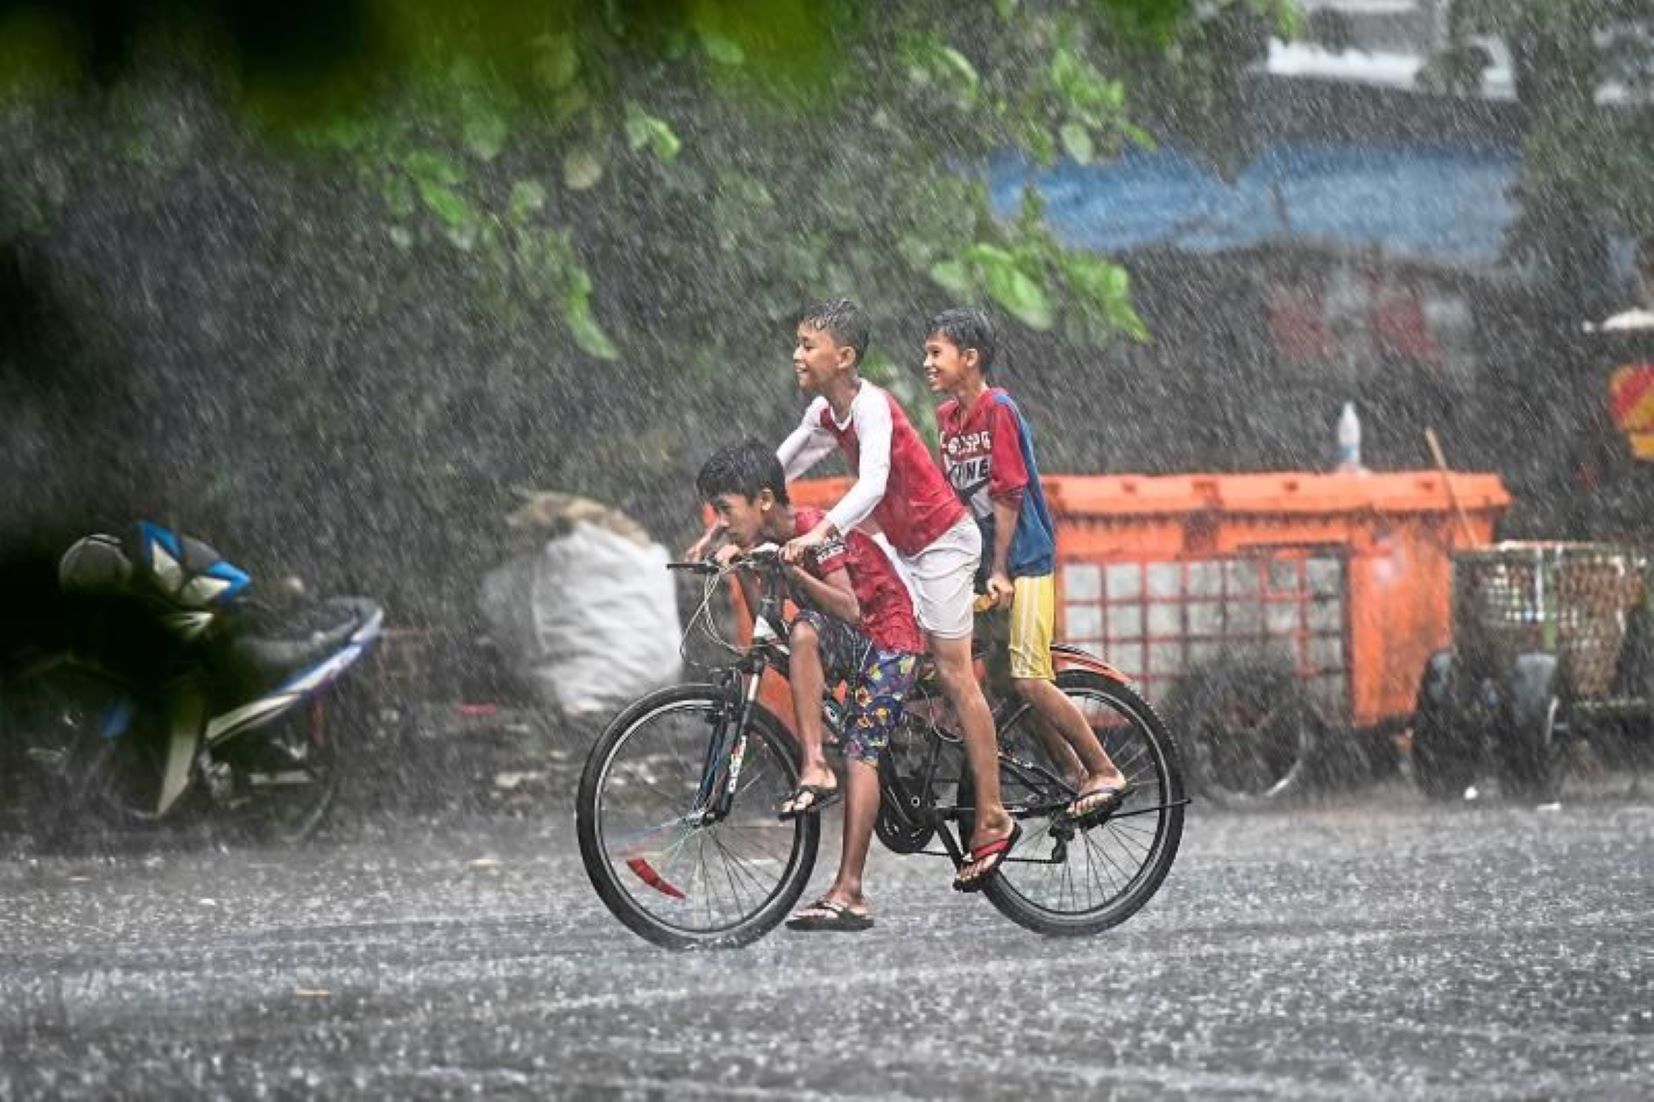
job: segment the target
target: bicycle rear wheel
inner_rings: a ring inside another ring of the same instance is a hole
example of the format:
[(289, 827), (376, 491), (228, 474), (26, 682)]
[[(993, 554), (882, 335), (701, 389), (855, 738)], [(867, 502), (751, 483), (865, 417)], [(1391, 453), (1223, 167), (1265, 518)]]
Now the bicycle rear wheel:
[[(1180, 756), (1172, 736), (1152, 707), (1131, 688), (1089, 671), (1071, 670), (1059, 672), (1056, 683), (1079, 708), (1133, 788), (1120, 810), (1101, 824), (1077, 831), (1057, 814), (1074, 796), (1050, 750), (1054, 738), (1026, 704), (1016, 709), (1000, 727), (1002, 798), (1023, 827), (1023, 839), (984, 887), (984, 893), (1001, 912), (1022, 926), (1048, 935), (1073, 936), (1097, 933), (1123, 922), (1143, 907), (1159, 888), (1175, 859), (1183, 826), (1184, 781)], [(970, 804), (974, 794), (962, 784), (960, 804)], [(969, 839), (969, 816), (961, 818), (961, 839)]]
[(709, 752), (736, 707), (728, 693), (710, 684), (660, 689), (630, 706), (607, 727), (589, 753), (577, 797), (577, 828), (583, 864), (599, 896), (621, 922), (647, 940), (674, 949), (735, 947), (753, 941), (778, 924), (797, 901), (812, 872), (819, 841), (819, 815), (779, 822), (776, 809), (798, 780), (797, 750), (775, 717), (760, 707), (753, 708), (733, 804), (723, 820), (704, 824), (694, 810)]

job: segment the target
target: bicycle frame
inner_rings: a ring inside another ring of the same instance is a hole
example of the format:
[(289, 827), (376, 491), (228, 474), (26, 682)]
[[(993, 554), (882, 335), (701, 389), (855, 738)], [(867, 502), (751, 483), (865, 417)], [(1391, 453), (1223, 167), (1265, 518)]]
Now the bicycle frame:
[[(727, 817), (738, 789), (750, 723), (763, 676), (772, 666), (785, 678), (788, 674), (788, 645), (771, 625), (783, 622), (779, 584), (765, 584), (754, 613), (753, 641), (730, 666), (721, 669), (718, 683), (731, 691), (723, 713), (711, 734), (695, 803), (688, 817), (708, 826)], [(940, 775), (942, 747), (951, 741), (933, 719), (925, 732), (926, 756), (917, 792), (911, 790), (893, 768), (879, 768), (881, 808), (912, 828), (929, 828), (940, 836), (945, 850), (918, 850), (932, 856), (947, 856), (959, 867), (968, 860), (967, 850), (955, 833), (941, 828), (948, 823), (959, 823), (975, 811), (972, 805), (933, 803), (938, 782), (951, 780)], [(1020, 759), (1001, 746), (998, 751), (1001, 770), (1046, 799), (1006, 807), (1015, 819), (1051, 817), (1077, 795), (1063, 778), (1040, 764)], [(1051, 650), (1058, 669), (1082, 669), (1123, 685), (1130, 680), (1100, 658), (1072, 644), (1054, 643)], [(831, 693), (823, 697), (823, 722), (834, 736), (842, 735), (842, 724)], [(996, 731), (1024, 706), (1013, 702), (995, 709)], [(766, 558), (761, 564), (742, 567), (775, 574), (773, 581), (780, 582), (774, 559)], [(1157, 804), (1123, 813), (1120, 817), (1159, 812), (1172, 805)], [(1010, 858), (1019, 862), (1059, 863), (1063, 858), (1060, 845), (1051, 857), (1042, 859)], [(916, 688), (933, 708), (936, 701), (934, 685)], [(1072, 828), (1053, 827), (1053, 833), (1064, 843), (1072, 838)]]
[[(718, 822), (727, 816), (738, 788), (741, 769), (745, 756), (750, 720), (756, 706), (764, 673), (774, 664), (786, 676), (786, 645), (775, 643), (776, 635), (770, 624), (780, 619), (781, 602), (773, 587), (766, 585), (754, 619), (755, 625), (764, 625), (768, 633), (762, 636), (755, 630), (755, 640), (732, 666), (723, 671), (719, 684), (732, 690), (739, 680), (741, 684), (738, 696), (726, 702), (724, 714), (714, 726), (695, 802), (689, 818), (698, 817), (702, 825)], [(732, 705), (734, 709), (734, 724), (729, 723)]]

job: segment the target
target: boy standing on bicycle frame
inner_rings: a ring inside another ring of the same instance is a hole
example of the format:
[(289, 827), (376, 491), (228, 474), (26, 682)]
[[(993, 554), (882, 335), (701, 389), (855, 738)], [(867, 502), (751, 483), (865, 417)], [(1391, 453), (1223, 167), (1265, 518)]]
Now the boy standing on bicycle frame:
[(794, 564), (824, 542), (857, 529), (881, 533), (891, 546), (913, 593), (915, 612), (948, 703), (959, 718), (976, 794), (975, 827), (969, 857), (953, 883), (956, 890), (978, 891), (1016, 844), (1022, 830), (1004, 808), (1000, 793), (997, 741), (991, 714), (974, 674), (971, 651), (973, 578), (982, 552), (979, 531), (932, 460), (929, 451), (892, 395), (860, 377), (859, 368), (870, 334), (862, 311), (852, 300), (840, 299), (814, 304), (800, 315), (792, 364), (802, 390), (814, 396), (798, 428), (782, 443), (777, 454), (788, 479), (798, 478), (837, 449), (857, 474), (853, 485), (810, 531), (787, 542), (782, 555)]
[(1071, 778), (1078, 794), (1063, 813), (1082, 826), (1098, 822), (1117, 811), (1131, 788), (1074, 702), (1056, 686), (1051, 647), (1055, 613), (1054, 528), (1039, 479), (1031, 433), (1016, 404), (1004, 389), (987, 385), (997, 346), (993, 326), (985, 310), (967, 307), (945, 310), (927, 323), (923, 367), (932, 390), (952, 396), (937, 409), (942, 467), (959, 497), (971, 507), (984, 536), (987, 596), (1010, 615), (1010, 674), (1014, 688), (1050, 730), (1057, 732), (1074, 754), (1069, 764), (1084, 775)]
[[(873, 925), (863, 890), (862, 877), (880, 802), (878, 762), (915, 680), (923, 643), (906, 587), (883, 550), (867, 535), (854, 531), (820, 541), (786, 570), (791, 598), (800, 610), (789, 629), (789, 678), (803, 762), (798, 784), (779, 809), (783, 821), (818, 812), (840, 799), (838, 786), (824, 756), (821, 708), (826, 685), (849, 682), (843, 736), (847, 788), (841, 862), (833, 886), (818, 901), (794, 914), (787, 924), (794, 929), (863, 930)], [(750, 441), (719, 450), (705, 463), (696, 480), (701, 499), (712, 506), (729, 542), (714, 554), (725, 565), (762, 542), (784, 543), (814, 530), (824, 518), (820, 510), (790, 505), (780, 460), (761, 443)], [(754, 579), (742, 572), (740, 580), (750, 608), (757, 608)]]

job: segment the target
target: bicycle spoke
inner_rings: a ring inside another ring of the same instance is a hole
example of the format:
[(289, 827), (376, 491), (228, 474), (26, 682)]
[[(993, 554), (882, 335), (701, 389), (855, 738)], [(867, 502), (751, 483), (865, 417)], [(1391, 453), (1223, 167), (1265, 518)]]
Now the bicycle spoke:
[[(1042, 730), (1028, 708), (1012, 716), (1000, 734), (1011, 756), (1000, 761), (1006, 804), (1020, 813), (1027, 835), (1020, 848), (1023, 859), (1004, 866), (1000, 890), (1009, 890), (1026, 905), (1054, 918), (1089, 921), (1088, 916), (1104, 914), (1132, 893), (1142, 874), (1158, 859), (1169, 818), (1164, 810), (1146, 821), (1112, 819), (1074, 833), (1062, 847), (1063, 858), (1058, 862), (1050, 825), (1060, 821), (1060, 810), (1078, 794), (1052, 764), (1050, 733)], [(1098, 736), (1111, 760), (1135, 790), (1124, 803), (1142, 806), (1143, 800), (1158, 801), (1170, 798), (1164, 763), (1150, 732), (1134, 712), (1114, 701), (1129, 699), (1130, 694), (1106, 689), (1066, 688), (1067, 692)]]
[[(709, 697), (688, 695), (699, 690), (665, 690), (660, 708), (638, 715), (619, 735), (608, 735), (598, 787), (596, 836), (610, 870), (608, 882), (624, 899), (616, 905), (665, 937), (712, 938), (745, 924), (797, 878), (801, 833), (775, 820), (772, 805), (792, 788), (793, 765), (778, 734), (760, 719), (747, 729), (744, 759), (737, 786), (718, 819), (707, 820), (695, 807), (707, 765), (706, 752), (715, 734)], [(636, 856), (650, 862), (648, 868), (631, 865)]]

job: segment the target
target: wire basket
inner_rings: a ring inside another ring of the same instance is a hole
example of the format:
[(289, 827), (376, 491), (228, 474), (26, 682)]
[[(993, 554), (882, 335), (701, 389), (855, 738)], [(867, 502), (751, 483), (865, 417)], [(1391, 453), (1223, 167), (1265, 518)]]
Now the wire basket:
[(1560, 542), (1504, 542), (1485, 549), (1456, 552), (1453, 557), (1454, 632), (1457, 645), (1471, 667), (1497, 676), (1508, 672), (1518, 654), (1544, 651), (1558, 656), (1565, 681), (1578, 696), (1607, 695), (1613, 680), (1629, 613), (1644, 600), (1647, 557), (1642, 551), (1611, 544)]

